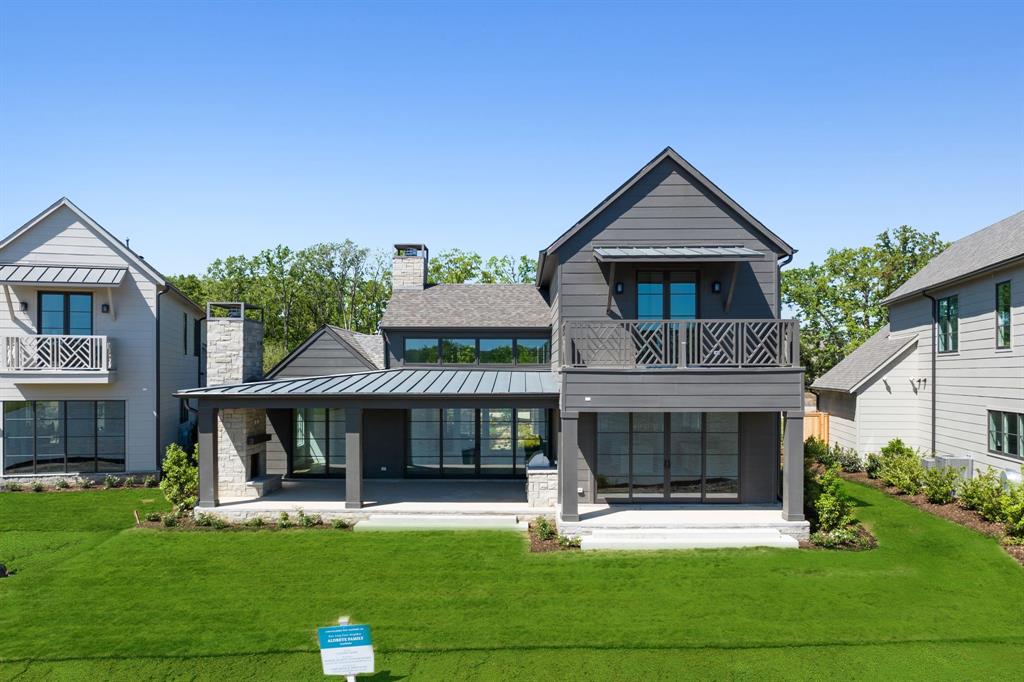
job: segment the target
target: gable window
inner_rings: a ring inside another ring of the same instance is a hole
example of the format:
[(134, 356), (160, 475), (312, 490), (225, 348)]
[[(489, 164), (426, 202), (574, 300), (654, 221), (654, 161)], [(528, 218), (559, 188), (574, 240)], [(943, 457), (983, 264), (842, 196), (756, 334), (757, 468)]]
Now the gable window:
[(988, 428), (989, 448), (990, 452), (1005, 454), (1020, 457), (1024, 456), (1024, 415), (1010, 412), (996, 411), (988, 411)]
[(472, 364), (476, 363), (476, 340), (473, 338), (446, 338), (442, 340), (442, 361), (446, 364)]
[(938, 353), (956, 352), (958, 348), (958, 297), (955, 295), (937, 300), (938, 313)]
[(407, 364), (437, 364), (439, 357), (439, 346), (437, 338), (406, 338), (404, 341), (404, 362)]
[(1005, 281), (996, 284), (996, 299), (995, 308), (996, 330), (996, 347), (999, 349), (1007, 349), (1011, 347), (1011, 281)]
[(74, 293), (40, 292), (38, 307), (39, 312), (38, 325), (38, 333), (42, 335), (93, 335), (92, 304), (92, 293)]
[(193, 355), (196, 357), (200, 357), (201, 338), (201, 321), (197, 319), (193, 321)]
[(183, 354), (186, 355), (188, 354), (188, 314), (184, 312), (183, 313), (182, 321), (183, 319), (182, 328)]
[(547, 339), (516, 339), (517, 359), (517, 364), (521, 365), (540, 364), (546, 364), (550, 362), (550, 341)]
[(479, 358), (480, 364), (512, 364), (514, 360), (512, 338), (506, 339), (480, 339), (479, 344)]

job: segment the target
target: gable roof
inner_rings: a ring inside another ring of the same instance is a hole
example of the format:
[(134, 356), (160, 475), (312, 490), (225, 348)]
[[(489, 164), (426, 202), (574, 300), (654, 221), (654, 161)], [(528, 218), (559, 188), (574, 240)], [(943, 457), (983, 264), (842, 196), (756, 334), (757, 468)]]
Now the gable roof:
[(304, 341), (266, 373), (267, 379), (272, 378), (289, 365), (318, 339), (326, 335), (345, 348), (356, 358), (364, 363), (369, 370), (384, 369), (384, 350), (383, 337), (379, 335), (364, 334), (332, 325), (324, 325), (315, 331)]
[(933, 259), (882, 302), (886, 305), (974, 274), (978, 274), (1024, 257), (1024, 210), (956, 241)]
[(545, 260), (610, 206), (614, 202), (655, 169), (659, 164), (668, 159), (680, 166), (695, 182), (698, 186), (733, 211), (749, 227), (767, 239), (784, 255), (792, 255), (796, 250), (754, 217), (677, 152), (670, 145), (656, 156), (547, 247), (541, 251), (537, 271), (537, 281), (539, 285), (542, 280)]
[(891, 337), (889, 326), (885, 325), (868, 340), (831, 369), (812, 383), (811, 389), (829, 390), (853, 393), (882, 369), (894, 358), (917, 342), (918, 335)]
[(513, 328), (545, 329), (550, 327), (550, 307), (534, 284), (433, 284), (421, 290), (395, 290), (380, 323), (381, 328)]
[(45, 219), (62, 208), (66, 208), (78, 216), (82, 223), (110, 248), (119, 254), (155, 283), (174, 293), (198, 311), (204, 312), (203, 308), (170, 283), (165, 276), (148, 263), (143, 257), (136, 253), (99, 224), (66, 197), (62, 197), (0, 241), (0, 251), (34, 228)]

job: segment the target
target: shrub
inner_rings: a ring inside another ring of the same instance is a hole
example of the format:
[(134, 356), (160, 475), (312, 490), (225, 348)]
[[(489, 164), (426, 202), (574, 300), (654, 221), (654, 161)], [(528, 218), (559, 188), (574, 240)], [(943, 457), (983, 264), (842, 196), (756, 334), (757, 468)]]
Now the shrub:
[(44, 491), (45, 489), (44, 485), (40, 481), (36, 481), (31, 484), (31, 488), (33, 492), (39, 493)]
[(153, 475), (149, 475), (144, 478), (143, 485), (147, 488), (157, 488), (158, 484), (157, 478)]
[(1002, 503), (1003, 519), (1008, 536), (1018, 539), (1024, 539), (1024, 484), (1011, 485), (1010, 490), (1003, 496)]
[(123, 483), (122, 479), (112, 474), (108, 474), (108, 475), (104, 477), (104, 486), (109, 489), (121, 487)]
[(824, 460), (830, 459), (829, 445), (824, 440), (812, 435), (805, 440), (804, 447), (804, 451), (805, 457), (810, 457), (812, 461), (824, 463)]
[(961, 482), (957, 490), (957, 497), (961, 506), (967, 509), (978, 511), (985, 520), (996, 521), (1001, 517), (1001, 506), (1002, 486), (994, 470), (990, 468), (979, 475)]
[(222, 529), (226, 528), (230, 525), (226, 520), (219, 516), (214, 516), (212, 520), (211, 525), (214, 529)]
[(561, 548), (569, 549), (570, 548), (581, 548), (581, 538), (576, 536), (572, 536), (558, 535), (558, 543)]
[(818, 476), (815, 473), (813, 467), (815, 461), (813, 452), (808, 452), (805, 447), (804, 462), (803, 461), (804, 470), (804, 506), (805, 516), (812, 526), (816, 524), (817, 514), (815, 506), (818, 499), (821, 494), (821, 487)]
[(249, 519), (245, 521), (244, 525), (248, 527), (258, 528), (262, 528), (265, 524), (264, 519), (258, 516)]
[(158, 512), (148, 512), (145, 516), (145, 520), (151, 522), (159, 522), (162, 515)]
[(55, 484), (56, 488), (61, 489), (66, 489), (70, 486), (69, 482), (65, 479), (62, 478), (57, 480)]
[(923, 470), (921, 482), (924, 493), (929, 502), (942, 505), (952, 503), (955, 493), (960, 478), (959, 470), (952, 467), (934, 467)]
[[(921, 481), (924, 470), (922, 463), (916, 452), (903, 445), (899, 439), (895, 439), (882, 449), (882, 463), (879, 472), (879, 478), (888, 485), (895, 487), (902, 492), (909, 495), (915, 495), (921, 491)], [(890, 447), (897, 443), (899, 447)]]
[(95, 481), (92, 479), (87, 477), (81, 479), (80, 484), (81, 489), (89, 489), (95, 486)]
[(214, 525), (214, 521), (216, 517), (212, 514), (208, 513), (199, 513), (195, 518), (195, 525), (202, 527), (210, 527)]
[(536, 522), (535, 527), (537, 535), (540, 540), (550, 540), (556, 536), (556, 531), (550, 522), (546, 517), (540, 517)]
[(835, 466), (826, 470), (820, 480), (821, 492), (815, 503), (815, 509), (818, 528), (826, 532), (844, 528), (853, 521), (852, 506), (849, 498), (843, 490), (839, 473), (839, 467)]
[(301, 508), (298, 512), (298, 525), (305, 528), (308, 528), (322, 525), (322, 517), (318, 514), (310, 515), (306, 515)]
[(159, 485), (166, 498), (178, 511), (192, 509), (198, 501), (199, 476), (198, 471), (198, 444), (190, 454), (175, 443), (167, 447), (166, 454), (163, 464), (163, 475)]
[(136, 477), (132, 475), (129, 475), (124, 478), (122, 483), (123, 487), (130, 488), (136, 485), (137, 481)]
[(836, 463), (841, 467), (844, 472), (853, 473), (859, 472), (864, 470), (864, 462), (856, 451), (851, 448), (845, 448), (836, 443), (833, 448), (833, 457)]
[(280, 512), (278, 520), (278, 527), (283, 529), (292, 527), (294, 524), (287, 512)]
[(19, 492), (23, 490), (23, 486), (19, 483), (13, 482), (7, 485), (7, 490), (14, 492)]
[(164, 514), (161, 518), (162, 523), (166, 527), (173, 527), (177, 525), (177, 518), (172, 514)]
[(342, 530), (346, 529), (350, 526), (344, 519), (336, 518), (331, 521), (331, 526), (333, 529)]
[(832, 548), (851, 544), (856, 540), (858, 536), (854, 528), (843, 527), (830, 530), (819, 530), (813, 533), (810, 538), (811, 542), (819, 547)]
[(883, 460), (880, 455), (873, 453), (868, 453), (865, 469), (867, 476), (871, 479), (878, 479)]

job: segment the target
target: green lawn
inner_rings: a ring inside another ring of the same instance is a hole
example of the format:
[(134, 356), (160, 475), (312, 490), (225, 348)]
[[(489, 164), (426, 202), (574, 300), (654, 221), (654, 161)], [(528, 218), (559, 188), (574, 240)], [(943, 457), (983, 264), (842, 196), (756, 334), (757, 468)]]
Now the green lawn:
[(165, 507), (157, 491), (143, 489), (51, 494), (0, 494), (0, 560), (18, 573), (0, 581), (0, 679), (321, 679), (314, 629), (346, 614), (373, 627), (379, 680), (785, 678), (1011, 679), (1024, 668), (1024, 572), (994, 541), (894, 501), (875, 490), (846, 483), (861, 505), (858, 513), (880, 539), (879, 549), (862, 553), (779, 550), (719, 550), (648, 554), (529, 554), (523, 537), (506, 533), (407, 533), (359, 534), (340, 531), (159, 531), (134, 528), (131, 511)]

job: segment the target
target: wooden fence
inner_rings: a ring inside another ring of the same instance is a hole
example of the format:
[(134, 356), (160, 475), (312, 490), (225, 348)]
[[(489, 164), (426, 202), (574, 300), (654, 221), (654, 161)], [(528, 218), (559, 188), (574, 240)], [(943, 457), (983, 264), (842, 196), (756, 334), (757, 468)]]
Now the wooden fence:
[(804, 413), (804, 440), (811, 436), (814, 436), (829, 444), (829, 412), (809, 411)]

